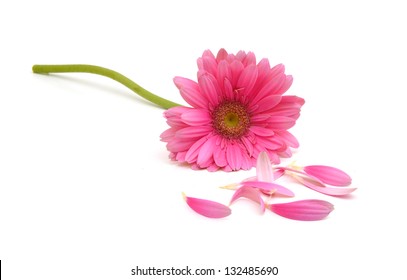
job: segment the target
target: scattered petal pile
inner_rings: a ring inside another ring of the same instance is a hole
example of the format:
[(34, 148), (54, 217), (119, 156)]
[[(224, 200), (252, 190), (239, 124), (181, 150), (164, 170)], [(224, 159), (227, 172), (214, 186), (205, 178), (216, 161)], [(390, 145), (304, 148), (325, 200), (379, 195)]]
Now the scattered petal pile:
[[(334, 210), (334, 206), (330, 202), (316, 199), (310, 199), (287, 202), (288, 203), (268, 203), (274, 196), (293, 197), (294, 193), (290, 190), (278, 184), (274, 183), (274, 180), (284, 175), (288, 175), (309, 188), (328, 195), (335, 196), (340, 196), (347, 195), (357, 189), (352, 187), (346, 187), (351, 184), (351, 180), (350, 176), (341, 170), (333, 167), (321, 165), (313, 165), (302, 167), (291, 165), (288, 167), (276, 167), (273, 169), (271, 162), (266, 152), (261, 152), (257, 160), (256, 177), (249, 178), (239, 183), (226, 186), (222, 188), (235, 190), (229, 204), (230, 205), (234, 203), (241, 198), (248, 199), (258, 204), (262, 213), (267, 209), (283, 217), (295, 220), (306, 221), (312, 221), (321, 220), (325, 218)], [(187, 203), (194, 211), (204, 216), (212, 218), (222, 218), (231, 214), (231, 210), (228, 206), (209, 200), (187, 197), (184, 195)]]

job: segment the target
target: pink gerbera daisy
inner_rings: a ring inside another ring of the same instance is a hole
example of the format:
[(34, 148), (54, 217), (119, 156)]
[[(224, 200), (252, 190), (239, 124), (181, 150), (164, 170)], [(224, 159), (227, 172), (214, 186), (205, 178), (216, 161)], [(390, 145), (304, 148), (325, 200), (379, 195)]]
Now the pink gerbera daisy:
[(292, 76), (284, 74), (285, 69), (282, 63), (271, 68), (267, 59), (262, 59), (257, 65), (255, 56), (252, 52), (248, 53), (241, 51), (236, 54), (229, 54), (222, 48), (215, 57), (208, 49), (198, 60), (198, 82), (182, 77), (175, 77), (174, 82), (180, 91), (181, 95), (191, 107), (178, 106), (168, 109), (164, 114), (170, 128), (161, 134), (161, 140), (167, 143), (167, 148), (170, 152), (170, 158), (177, 161), (190, 164), (194, 169), (206, 169), (213, 171), (220, 169), (230, 171), (243, 169), (247, 170), (256, 165), (257, 158), (261, 151), (266, 151), (273, 163), (280, 163), (280, 157), (291, 157), (291, 148), (298, 148), (298, 140), (288, 130), (294, 125), (300, 114), (301, 106), (305, 103), (302, 98), (295, 96), (283, 96), (293, 82)]

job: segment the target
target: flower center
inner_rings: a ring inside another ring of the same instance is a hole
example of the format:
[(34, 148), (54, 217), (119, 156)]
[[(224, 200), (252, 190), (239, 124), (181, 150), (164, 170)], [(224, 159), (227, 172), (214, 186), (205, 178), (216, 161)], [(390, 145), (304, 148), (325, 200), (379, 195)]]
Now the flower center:
[(238, 138), (245, 134), (250, 124), (250, 119), (247, 111), (245, 107), (241, 104), (237, 102), (226, 102), (219, 105), (213, 112), (213, 126), (218, 133), (224, 137), (229, 139)]

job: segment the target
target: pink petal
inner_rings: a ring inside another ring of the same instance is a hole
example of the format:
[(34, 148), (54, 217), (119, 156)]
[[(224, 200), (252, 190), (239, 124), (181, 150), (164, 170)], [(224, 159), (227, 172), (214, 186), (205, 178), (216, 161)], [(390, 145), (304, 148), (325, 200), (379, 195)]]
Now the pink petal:
[(207, 72), (200, 74), (198, 78), (198, 83), (201, 91), (206, 97), (212, 105), (218, 105), (219, 101), (219, 97), (221, 96), (221, 91), (218, 84), (217, 80), (215, 79), (213, 75), (212, 75)]
[(233, 87), (236, 88), (237, 82), (244, 68), (243, 64), (239, 61), (238, 60), (234, 60), (230, 65), (230, 67), (232, 75), (232, 80), (231, 82)]
[(250, 157), (252, 157), (253, 151), (254, 148), (252, 142), (248, 139), (249, 138), (244, 136), (240, 139), (242, 143), (246, 149), (247, 153)]
[(242, 164), (242, 150), (236, 145), (231, 144), (227, 146), (226, 155), (227, 161), (232, 170), (238, 170), (241, 168)]
[(258, 126), (251, 126), (249, 129), (250, 131), (259, 136), (269, 137), (274, 135), (274, 133), (273, 129), (269, 128), (262, 127)]
[(305, 100), (303, 98), (296, 96), (288, 95), (286, 95), (282, 97), (282, 104), (288, 104), (295, 105), (301, 107), (303, 104), (304, 106)]
[(282, 130), (281, 131), (277, 131), (276, 134), (278, 134), (288, 145), (289, 146), (294, 148), (298, 148), (299, 147), (299, 143), (295, 136), (293, 136), (290, 132)]
[(208, 126), (189, 126), (191, 127), (186, 127), (178, 130), (175, 134), (175, 136), (181, 139), (185, 139), (185, 140), (193, 138), (192, 139), (200, 138), (206, 135), (207, 135), (213, 130), (212, 127)]
[(224, 81), (224, 93), (223, 93), (225, 100), (235, 100), (235, 93), (233, 89), (233, 87), (231, 82), (232, 81), (227, 78), (225, 78)]
[(204, 56), (206, 57), (202, 57), (202, 64), (203, 64), (201, 69), (203, 69), (207, 71), (209, 73), (216, 77), (217, 73), (217, 62), (215, 58), (210, 56)]
[(291, 86), (293, 82), (293, 77), (291, 75), (287, 75), (285, 80), (284, 82), (281, 86), (275, 93), (275, 94), (279, 94), (281, 95), (285, 93)]
[(270, 76), (274, 77), (280, 74), (280, 73), (284, 73), (285, 71), (285, 67), (282, 63), (276, 65), (272, 68), (271, 68), (270, 72)]
[(285, 173), (285, 171), (281, 169), (276, 169), (278, 170), (275, 170), (273, 175), (275, 179), (276, 180), (283, 176)]
[(333, 210), (334, 208), (332, 204), (326, 201), (313, 199), (308, 200), (302, 200), (293, 202), (285, 203), (272, 204), (269, 206), (270, 210), (279, 215), (291, 219), (305, 221), (314, 221), (323, 219), (329, 215)]
[(295, 125), (295, 119), (289, 117), (279, 116), (272, 116), (269, 121), (269, 127), (276, 130), (286, 130), (290, 128)]
[(205, 96), (201, 94), (199, 86), (197, 83), (189, 79), (180, 77), (175, 77), (173, 80), (175, 84), (179, 90), (181, 95), (186, 102), (192, 106), (196, 108), (207, 108), (208, 106), (208, 101), (205, 97)]
[(237, 82), (237, 86), (235, 86), (239, 89), (242, 89), (242, 92), (246, 95), (250, 93), (254, 86), (258, 75), (257, 69), (256, 65), (252, 64), (244, 69), (241, 74), (238, 81)]
[(196, 162), (201, 146), (205, 143), (207, 139), (206, 137), (203, 137), (197, 141), (189, 148), (185, 157), (185, 159), (188, 163), (192, 163)]
[(269, 72), (270, 74), (270, 67), (268, 59), (264, 58), (260, 60), (261, 61), (257, 64), (258, 72), (258, 76), (257, 78), (255, 87), (253, 88), (253, 92), (256, 96), (257, 94), (261, 88), (265, 87), (263, 86), (267, 83), (269, 76), (270, 78)]
[(264, 98), (270, 95), (275, 94), (278, 89), (283, 85), (286, 79), (286, 75), (283, 73), (281, 73), (274, 77), (266, 84), (264, 86), (258, 93), (251, 102), (253, 102), (250, 104), (255, 104)]
[(196, 126), (209, 125), (212, 121), (211, 116), (208, 110), (204, 109), (191, 109), (181, 115), (181, 120), (185, 123), (189, 125)]
[(174, 152), (181, 152), (188, 151), (195, 142), (192, 138), (192, 140), (189, 139), (185, 141), (176, 140), (168, 142), (166, 146), (169, 151)]
[(191, 197), (188, 197), (183, 194), (185, 200), (189, 207), (193, 210), (199, 214), (209, 218), (222, 218), (230, 215), (231, 214), (231, 210), (228, 206), (209, 200)]
[(215, 164), (220, 167), (225, 167), (227, 164), (226, 154), (226, 150), (224, 149), (222, 149), (218, 146), (216, 146), (213, 156)]
[(252, 52), (248, 52), (246, 56), (242, 62), (243, 62), (243, 63), (246, 67), (250, 65), (255, 65), (256, 63), (256, 58), (254, 53)]
[(259, 181), (269, 182), (273, 182), (274, 181), (273, 170), (271, 162), (266, 152), (262, 151), (259, 155), (257, 159), (256, 172), (258, 182)]
[(242, 157), (242, 162), (241, 169), (244, 170), (249, 170), (254, 166), (252, 160), (252, 158), (246, 153), (248, 152), (243, 152), (241, 153)]
[(269, 192), (271, 191), (277, 194), (278, 194), (289, 197), (293, 197), (294, 193), (290, 190), (286, 188), (283, 186), (273, 183), (269, 182), (255, 181), (244, 181), (240, 183), (243, 186), (247, 186), (260, 189)]
[(170, 141), (174, 138), (175, 134), (178, 129), (171, 127), (160, 134), (160, 140), (164, 142), (166, 142)]
[(256, 114), (260, 114), (266, 111), (272, 110), (275, 106), (279, 104), (282, 98), (280, 95), (271, 95), (262, 99), (260, 102), (253, 105), (249, 108), (250, 112), (252, 112)]
[(307, 187), (314, 190), (327, 195), (336, 196), (344, 196), (349, 194), (356, 190), (356, 188), (335, 187), (332, 187), (324, 185), (310, 178), (307, 178), (299, 176), (294, 176), (294, 178)]
[(236, 59), (242, 62), (243, 62), (243, 61), (246, 57), (246, 52), (241, 50), (236, 54)]
[(265, 205), (263, 200), (261, 196), (261, 192), (257, 189), (251, 187), (245, 186), (243, 186), (238, 189), (235, 192), (231, 199), (230, 204), (234, 202), (238, 199), (242, 197), (246, 198), (255, 202), (259, 204), (263, 213), (265, 210)]
[(318, 178), (318, 179), (327, 184), (335, 186), (346, 186), (350, 185), (352, 180), (350, 176), (340, 169), (328, 166), (320, 165), (309, 165), (311, 166), (306, 166), (304, 167), (304, 171), (308, 174)]
[(210, 137), (202, 146), (200, 149), (197, 160), (197, 164), (202, 168), (205, 168), (209, 166), (214, 162), (213, 158), (213, 154), (216, 146), (216, 137)]
[(216, 59), (218, 63), (226, 59), (228, 55), (228, 54), (226, 50), (222, 48), (222, 49), (219, 50), (217, 54)]
[(232, 78), (232, 76), (230, 68), (228, 63), (224, 60), (223, 60), (218, 64), (217, 75), (217, 79), (218, 83), (221, 87), (224, 86), (225, 80), (229, 80), (229, 82)]

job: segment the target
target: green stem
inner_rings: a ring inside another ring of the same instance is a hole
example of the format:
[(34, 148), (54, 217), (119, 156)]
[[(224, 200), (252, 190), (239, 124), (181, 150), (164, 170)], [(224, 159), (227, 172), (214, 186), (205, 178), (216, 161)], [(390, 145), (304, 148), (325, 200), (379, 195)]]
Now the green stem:
[(89, 73), (101, 75), (112, 79), (122, 84), (140, 96), (149, 101), (165, 109), (177, 106), (181, 106), (181, 105), (160, 97), (152, 93), (118, 72), (105, 68), (97, 66), (92, 65), (78, 64), (73, 64), (71, 65), (34, 65), (32, 69), (34, 73), (42, 74), (55, 73), (79, 72), (84, 73)]

